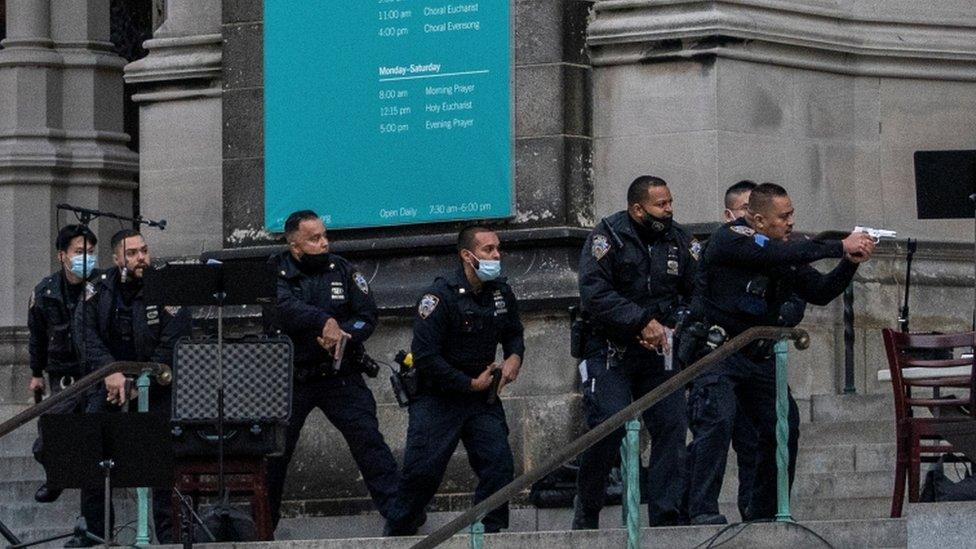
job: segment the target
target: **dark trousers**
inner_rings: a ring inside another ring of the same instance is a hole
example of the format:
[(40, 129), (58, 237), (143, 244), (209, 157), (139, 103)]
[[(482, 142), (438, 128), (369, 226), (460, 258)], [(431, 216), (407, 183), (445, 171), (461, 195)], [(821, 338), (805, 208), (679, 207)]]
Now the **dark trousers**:
[(744, 520), (748, 518), (748, 507), (750, 502), (755, 481), (759, 437), (756, 429), (749, 418), (739, 406), (734, 421), (731, 444), (736, 454), (736, 460), (738, 468), (738, 483), (737, 505), (740, 515)]
[(286, 446), (284, 454), (268, 460), (267, 480), (269, 489), (269, 502), (275, 528), (280, 518), (280, 510), (287, 468), (298, 442), (301, 430), (308, 416), (315, 408), (319, 408), (343, 436), (360, 471), (373, 501), (379, 511), (384, 517), (388, 517), (388, 509), (395, 495), (397, 476), (396, 462), (379, 429), (375, 399), (360, 374), (333, 378), (320, 378), (296, 383), (293, 390), (292, 413), (286, 432)]
[[(389, 532), (395, 535), (410, 535), (415, 533), (426, 506), (436, 493), (451, 458), (459, 442), (463, 443), (471, 466), (478, 479), (473, 502), (477, 504), (512, 481), (514, 473), (514, 460), (508, 437), (509, 432), (503, 406), (500, 400), (488, 405), (485, 393), (451, 395), (422, 395), (409, 406), (409, 421), (403, 467), (395, 509), (389, 520)], [(509, 506), (505, 504), (487, 513), (482, 522), (487, 532), (496, 532), (509, 526)]]
[[(643, 413), (644, 425), (651, 437), (651, 453), (647, 479), (649, 491), (648, 512), (650, 526), (670, 525), (678, 522), (684, 487), (685, 442), (687, 427), (685, 391), (676, 391)], [(621, 356), (617, 355), (608, 360), (607, 350), (599, 350), (586, 358), (587, 379), (582, 387), (585, 416), (589, 428), (594, 427), (670, 378), (675, 372), (664, 371), (661, 357), (649, 353), (628, 351)], [(603, 508), (608, 474), (616, 462), (623, 434), (622, 428), (582, 453), (577, 483), (578, 498), (582, 511), (590, 515)]]
[[(750, 520), (776, 517), (777, 493), (775, 382), (775, 361), (771, 358), (754, 362), (737, 353), (722, 362), (715, 370), (700, 377), (693, 383), (690, 425), (694, 438), (690, 463), (689, 515), (693, 517), (701, 515), (718, 513), (718, 497), (723, 479), (729, 446), (737, 413), (740, 409), (752, 423), (758, 436), (755, 458), (754, 481), (750, 499), (744, 516)], [(794, 478), (798, 440), (799, 414), (794, 399), (789, 394), (789, 476), (791, 485)]]

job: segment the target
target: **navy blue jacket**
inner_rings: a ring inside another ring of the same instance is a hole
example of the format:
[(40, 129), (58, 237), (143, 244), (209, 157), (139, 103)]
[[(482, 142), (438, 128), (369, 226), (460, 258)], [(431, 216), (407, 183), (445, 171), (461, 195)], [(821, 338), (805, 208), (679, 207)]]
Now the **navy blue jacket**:
[[(317, 343), (327, 319), (334, 318), (341, 328), (352, 336), (346, 348), (345, 357), (362, 351), (363, 343), (374, 332), (378, 316), (377, 309), (366, 279), (345, 259), (335, 254), (330, 254), (330, 265), (318, 273), (308, 273), (302, 270), (288, 250), (272, 256), (269, 260), (275, 267), (277, 275), (277, 323), (281, 329), (293, 342), (296, 367), (313, 367), (332, 363), (332, 355)], [(343, 360), (339, 374), (356, 372), (351, 361)]]
[(680, 304), (688, 302), (692, 294), (697, 263), (696, 255), (700, 247), (687, 231), (676, 224), (650, 246), (645, 246), (638, 235), (627, 211), (621, 211), (602, 220), (591, 232), (581, 253), (579, 265), (579, 289), (582, 309), (594, 325), (597, 336), (639, 349), (635, 339), (650, 320), (654, 319), (665, 325), (674, 326), (673, 315)]
[[(132, 331), (136, 361), (154, 362), (173, 366), (175, 344), (180, 338), (191, 335), (191, 310), (186, 307), (165, 307), (145, 304), (141, 290), (132, 298)], [(93, 371), (122, 358), (113, 356), (112, 349), (119, 335), (113, 332), (113, 322), (116, 312), (117, 294), (121, 291), (119, 268), (113, 268), (97, 277), (94, 286), (94, 293), (88, 297), (85, 307), (77, 306), (76, 315), (80, 320), (84, 318), (84, 341), (77, 344), (84, 344), (86, 372)]]
[[(82, 372), (81, 363), (74, 336), (77, 330), (74, 314), (77, 302), (72, 303), (64, 291), (67, 283), (64, 271), (59, 270), (44, 279), (34, 288), (30, 301), (28, 314), (30, 369), (34, 377), (41, 377), (45, 371), (53, 375), (63, 375), (80, 376)], [(102, 274), (97, 269), (91, 273), (90, 280), (94, 280)], [(93, 286), (89, 282), (85, 284), (89, 289)], [(78, 296), (80, 301), (84, 293)]]
[(435, 392), (470, 393), (470, 380), (481, 374), (496, 358), (497, 346), (501, 343), (505, 359), (514, 354), (524, 359), (523, 326), (519, 317), (517, 301), (511, 288), (503, 278), (484, 283), (478, 293), (474, 293), (461, 267), (454, 272), (436, 279), (419, 300), (413, 330), (412, 351), (414, 362), (424, 387)]
[(842, 293), (852, 280), (857, 268), (856, 264), (843, 259), (830, 273), (822, 274), (808, 264), (826, 258), (840, 258), (844, 255), (842, 242), (835, 240), (820, 241), (816, 240), (781, 242), (755, 232), (743, 218), (721, 226), (711, 237), (703, 253), (693, 307), (697, 316), (702, 314), (708, 322), (721, 325), (731, 338), (750, 327), (764, 325), (790, 325), (796, 322), (783, 318), (794, 294), (804, 301), (816, 305), (825, 305)]

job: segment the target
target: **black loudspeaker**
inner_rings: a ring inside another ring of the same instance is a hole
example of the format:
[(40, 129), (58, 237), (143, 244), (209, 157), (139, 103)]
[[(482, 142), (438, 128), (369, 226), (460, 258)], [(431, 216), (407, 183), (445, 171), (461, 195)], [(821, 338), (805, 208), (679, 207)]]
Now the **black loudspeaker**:
[[(285, 429), (291, 414), (293, 367), (293, 346), (287, 337), (237, 340), (224, 340), (223, 347), (224, 416), (224, 451), (226, 456), (253, 456), (280, 455), (284, 450)], [(177, 343), (174, 354), (173, 405), (172, 416), (175, 452), (177, 456), (216, 456), (218, 451), (218, 345), (215, 339), (196, 340), (185, 338)]]

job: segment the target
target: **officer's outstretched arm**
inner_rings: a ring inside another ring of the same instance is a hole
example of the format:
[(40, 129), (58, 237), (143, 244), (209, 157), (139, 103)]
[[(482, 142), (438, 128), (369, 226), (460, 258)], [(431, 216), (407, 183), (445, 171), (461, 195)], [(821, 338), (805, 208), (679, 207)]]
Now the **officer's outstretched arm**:
[(414, 323), (411, 350), (416, 368), (422, 377), (440, 389), (452, 392), (466, 393), (471, 391), (471, 378), (448, 363), (442, 355), (444, 338), (448, 337), (450, 328), (443, 297), (435, 293), (428, 293), (423, 296), (418, 304), (418, 311)]
[(815, 305), (824, 306), (843, 293), (852, 280), (857, 269), (857, 265), (844, 259), (832, 270), (825, 275), (808, 265), (803, 265), (797, 269), (796, 284), (796, 293), (806, 301)]
[(354, 342), (363, 342), (368, 339), (375, 329), (378, 317), (377, 307), (366, 280), (360, 273), (354, 272), (346, 284), (350, 287), (349, 293), (352, 316), (340, 325), (343, 331), (351, 335)]
[(170, 316), (168, 312), (163, 318), (164, 323), (162, 327), (158, 344), (152, 353), (151, 361), (168, 365), (173, 365), (174, 351), (176, 342), (182, 337), (191, 336), (191, 321), (192, 323), (191, 310), (187, 307), (181, 307), (174, 315)]
[(36, 303), (34, 294), (32, 294), (30, 301), (28, 313), (29, 345), (30, 367), (33, 377), (41, 377), (47, 365), (48, 357), (47, 338), (47, 323), (40, 306)]
[(327, 321), (331, 316), (321, 308), (305, 303), (294, 294), (287, 280), (279, 277), (277, 281), (277, 296), (276, 313), (277, 321), (282, 329), (287, 333), (293, 333), (305, 331), (320, 332)]
[[(582, 306), (593, 318), (603, 324), (624, 332), (624, 335), (636, 335), (653, 317), (651, 313), (623, 296), (614, 288), (611, 268), (612, 254), (616, 251), (611, 248), (602, 249), (599, 245), (593, 245), (594, 236), (602, 236), (595, 233), (590, 236), (582, 251), (579, 264), (579, 289)], [(603, 237), (602, 245), (611, 246)]]
[(715, 236), (720, 240), (709, 244), (708, 255), (714, 263), (754, 269), (771, 269), (786, 265), (800, 265), (827, 258), (840, 258), (844, 256), (843, 244), (836, 240), (811, 240), (788, 242), (773, 240), (761, 234), (744, 234), (736, 233), (731, 229), (747, 229), (743, 226), (735, 225), (721, 229)]

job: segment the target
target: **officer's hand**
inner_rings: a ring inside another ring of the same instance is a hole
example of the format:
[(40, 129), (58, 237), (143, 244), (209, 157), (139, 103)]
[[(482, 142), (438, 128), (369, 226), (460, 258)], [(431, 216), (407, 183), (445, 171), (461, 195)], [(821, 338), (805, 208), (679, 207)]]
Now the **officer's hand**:
[(666, 353), (670, 350), (667, 341), (665, 327), (653, 318), (643, 329), (638, 337), (639, 343), (645, 348), (649, 350), (656, 351), (659, 349)]
[(871, 240), (870, 247), (858, 254), (845, 254), (845, 258), (853, 263), (857, 264), (864, 263), (870, 259), (876, 246), (876, 244)]
[(29, 384), (29, 391), (31, 395), (32, 395), (38, 391), (44, 392), (46, 387), (44, 377), (32, 377)]
[(127, 396), (125, 391), (126, 381), (124, 374), (118, 372), (105, 378), (105, 384), (107, 391), (107, 396), (106, 400), (110, 403), (119, 406), (123, 405), (126, 401)]
[(502, 374), (499, 386), (499, 391), (507, 384), (516, 380), (519, 374), (522, 360), (518, 355), (512, 354), (504, 361), (501, 367), (502, 371)]
[(321, 337), (317, 338), (319, 343), (325, 350), (332, 350), (337, 344), (342, 337), (351, 337), (347, 333), (342, 330), (337, 321), (333, 318), (329, 318), (323, 327)]
[(492, 380), (491, 373), (495, 367), (495, 364), (493, 364), (486, 368), (478, 377), (471, 380), (470, 385), (472, 392), (481, 392), (487, 390), (491, 384)]
[(854, 232), (844, 239), (842, 241), (844, 253), (847, 256), (855, 257), (863, 255), (869, 256), (874, 249), (874, 239), (866, 233), (860, 232)]

